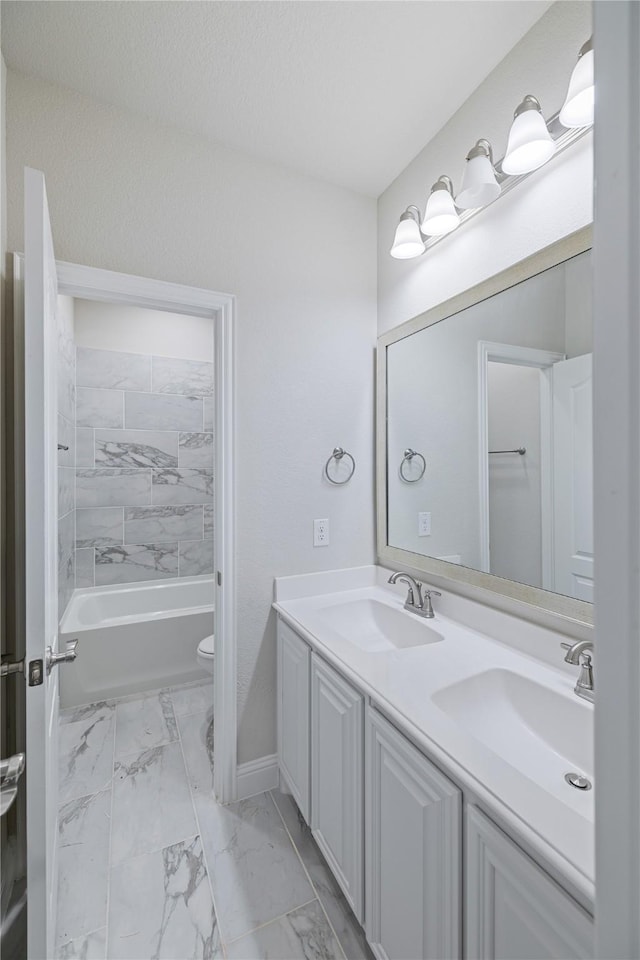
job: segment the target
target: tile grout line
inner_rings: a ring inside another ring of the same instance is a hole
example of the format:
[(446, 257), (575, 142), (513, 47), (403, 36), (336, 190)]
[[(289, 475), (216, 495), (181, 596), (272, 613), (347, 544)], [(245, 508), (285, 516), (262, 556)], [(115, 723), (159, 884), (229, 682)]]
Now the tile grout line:
[(275, 807), (282, 822), (283, 826), (306, 875), (312, 890), (315, 894), (327, 922), (338, 944), (344, 960), (348, 960), (345, 953), (342, 943), (333, 926), (319, 894), (298, 848), (288, 828), (278, 804), (273, 795), (273, 790), (269, 790), (268, 792), (272, 802)]
[[(211, 877), (211, 871), (206, 853), (205, 846), (203, 841), (199, 815), (195, 801), (194, 792), (183, 746), (179, 723), (174, 710), (174, 717), (178, 734), (178, 739), (183, 760), (184, 767), (197, 829), (202, 851), (202, 855), (212, 900), (213, 909), (219, 938), (223, 956), (226, 960), (227, 955), (226, 950), (226, 942), (222, 935), (222, 929), (213, 889), (213, 885)], [(211, 792), (213, 794), (213, 788)]]
[(317, 901), (320, 903), (319, 898), (316, 896), (311, 899), (293, 908), (285, 913), (281, 914), (276, 917), (254, 927), (237, 937), (227, 942), (230, 945), (234, 944), (248, 936), (273, 924), (310, 905)]

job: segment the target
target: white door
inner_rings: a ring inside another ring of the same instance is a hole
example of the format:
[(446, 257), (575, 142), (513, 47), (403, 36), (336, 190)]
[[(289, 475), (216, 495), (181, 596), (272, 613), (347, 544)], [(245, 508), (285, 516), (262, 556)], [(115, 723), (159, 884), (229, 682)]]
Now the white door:
[(554, 481), (553, 507), (554, 519), (554, 588), (557, 592), (593, 603), (593, 415), (592, 354), (587, 354), (556, 363), (553, 367)]
[(26, 664), (27, 683), (26, 718), (28, 960), (54, 956), (56, 895), (57, 803), (57, 719), (58, 707), (57, 670), (46, 673), (46, 647), (57, 650), (57, 579), (56, 320), (57, 278), (44, 179), (41, 172), (25, 168), (24, 326), (25, 446), (25, 538)]

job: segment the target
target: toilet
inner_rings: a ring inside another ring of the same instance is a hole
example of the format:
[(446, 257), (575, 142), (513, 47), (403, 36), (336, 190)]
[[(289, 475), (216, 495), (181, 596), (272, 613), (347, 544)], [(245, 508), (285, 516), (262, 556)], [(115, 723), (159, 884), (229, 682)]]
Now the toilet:
[(209, 673), (213, 675), (214, 669), (214, 635), (212, 634), (199, 641), (197, 652), (197, 659), (200, 666)]

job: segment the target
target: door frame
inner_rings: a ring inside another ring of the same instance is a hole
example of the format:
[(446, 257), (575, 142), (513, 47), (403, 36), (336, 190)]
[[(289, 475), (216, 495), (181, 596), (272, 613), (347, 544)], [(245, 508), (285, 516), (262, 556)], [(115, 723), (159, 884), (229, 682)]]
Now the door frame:
[(215, 758), (213, 778), (215, 795), (221, 803), (229, 803), (237, 797), (237, 664), (236, 607), (234, 447), (235, 443), (235, 336), (236, 302), (234, 295), (65, 262), (56, 261), (59, 293), (68, 296), (133, 306), (212, 319), (214, 323), (215, 475), (215, 512), (214, 566), (215, 588), (214, 754)]
[(490, 573), (489, 462), (488, 445), (488, 362), (496, 362), (538, 368), (540, 373), (541, 473), (542, 561), (542, 587), (547, 590), (552, 589), (553, 575), (553, 517), (551, 508), (553, 492), (553, 456), (552, 449), (553, 427), (552, 388), (552, 365), (566, 358), (566, 354), (509, 344), (479, 340), (478, 345), (478, 436), (480, 555), (481, 570)]

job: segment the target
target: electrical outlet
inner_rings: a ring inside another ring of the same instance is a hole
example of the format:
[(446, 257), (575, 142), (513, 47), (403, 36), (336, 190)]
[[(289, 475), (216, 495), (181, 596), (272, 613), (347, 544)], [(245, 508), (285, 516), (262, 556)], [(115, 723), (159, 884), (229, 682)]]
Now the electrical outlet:
[(313, 543), (314, 547), (323, 547), (329, 545), (329, 519), (314, 519), (314, 534)]
[(418, 512), (418, 536), (423, 537), (431, 535), (431, 512)]

